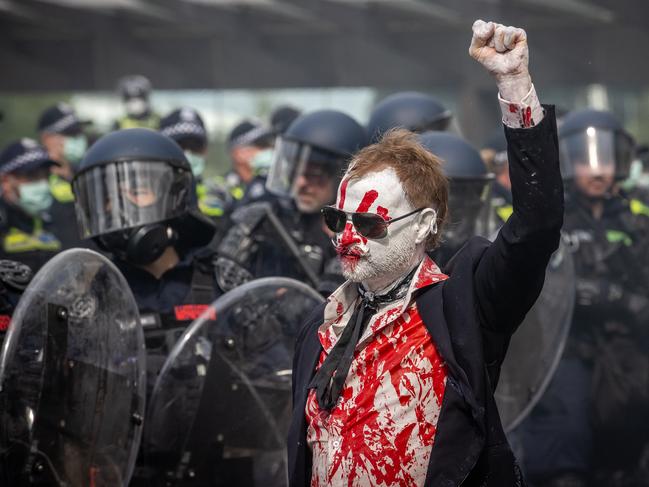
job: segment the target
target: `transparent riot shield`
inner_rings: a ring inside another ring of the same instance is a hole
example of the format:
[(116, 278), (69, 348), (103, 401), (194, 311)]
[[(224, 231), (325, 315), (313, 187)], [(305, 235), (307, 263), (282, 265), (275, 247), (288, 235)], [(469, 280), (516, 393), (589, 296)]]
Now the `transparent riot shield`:
[(564, 349), (571, 325), (575, 296), (575, 274), (572, 255), (562, 241), (559, 248), (553, 255), (546, 271), (544, 286), (538, 299), (512, 338), (501, 372), (495, 396), (502, 423), (506, 432), (512, 431), (526, 417), (543, 394), (554, 374)]
[(288, 278), (263, 278), (241, 285), (216, 300), (201, 317), (193, 323), (179, 340), (162, 369), (153, 390), (147, 415), (143, 444), (144, 457), (148, 468), (157, 470), (155, 478), (171, 486), (287, 486), (285, 443), (291, 412), (291, 372), (295, 338), (300, 326), (308, 315), (324, 298), (304, 284)]
[(0, 356), (0, 486), (56, 486), (76, 487), (127, 486), (132, 473), (141, 435), (145, 391), (144, 344), (137, 306), (124, 278), (113, 264), (96, 252), (83, 249), (71, 249), (57, 255), (40, 270), (25, 291), (14, 313)]

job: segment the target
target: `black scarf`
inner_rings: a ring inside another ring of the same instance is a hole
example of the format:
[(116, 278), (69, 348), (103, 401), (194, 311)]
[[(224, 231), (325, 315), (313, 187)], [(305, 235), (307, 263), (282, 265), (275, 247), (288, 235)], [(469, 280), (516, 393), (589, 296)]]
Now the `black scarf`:
[(415, 266), (401, 281), (398, 285), (386, 294), (378, 295), (366, 290), (359, 284), (358, 289), (360, 299), (350, 319), (338, 340), (320, 368), (316, 373), (308, 386), (309, 389), (316, 389), (316, 395), (319, 406), (322, 410), (331, 411), (336, 404), (341, 392), (352, 362), (356, 346), (370, 318), (377, 310), (380, 305), (397, 300), (405, 295), (409, 287), (410, 282), (418, 266)]

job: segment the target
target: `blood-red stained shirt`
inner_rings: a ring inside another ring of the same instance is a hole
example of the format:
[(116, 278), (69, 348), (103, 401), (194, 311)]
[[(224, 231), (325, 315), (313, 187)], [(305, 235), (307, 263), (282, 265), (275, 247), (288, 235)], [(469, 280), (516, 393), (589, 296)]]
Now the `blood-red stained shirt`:
[[(448, 278), (428, 256), (419, 266), (405, 296), (381, 308), (371, 319), (357, 346), (353, 360), (339, 400), (330, 413), (319, 409), (314, 389), (309, 394), (305, 412), (308, 425), (307, 440), (313, 456), (311, 486), (420, 486), (424, 484), (446, 384), (447, 369), (418, 313), (413, 297), (414, 291), (437, 283)], [(319, 368), (333, 347), (352, 314), (358, 297), (356, 286), (347, 282), (330, 296), (324, 312), (325, 319), (319, 330), (319, 338), (324, 350), (319, 359)]]

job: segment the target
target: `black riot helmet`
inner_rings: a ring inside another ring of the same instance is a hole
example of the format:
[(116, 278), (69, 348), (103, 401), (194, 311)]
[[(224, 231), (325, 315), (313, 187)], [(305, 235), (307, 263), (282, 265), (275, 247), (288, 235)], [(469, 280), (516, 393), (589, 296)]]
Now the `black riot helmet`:
[(386, 131), (396, 128), (404, 128), (412, 132), (421, 133), (428, 131), (445, 131), (449, 126), (452, 114), (437, 99), (430, 95), (418, 92), (400, 92), (387, 97), (377, 104), (372, 111), (368, 125), (368, 132), (372, 142), (378, 141)]
[(152, 262), (160, 256), (166, 247), (174, 245), (181, 251), (197, 246), (207, 245), (214, 233), (214, 225), (199, 213), (193, 190), (194, 184), (190, 166), (182, 150), (173, 140), (153, 130), (141, 128), (134, 128), (113, 132), (102, 137), (87, 152), (73, 181), (77, 219), (82, 238), (92, 238), (104, 249), (127, 261), (141, 265)]
[(360, 124), (347, 114), (334, 110), (320, 110), (299, 116), (278, 139), (274, 156), (267, 182), (267, 189), (276, 194), (286, 196), (295, 196), (295, 184), (299, 177), (303, 176), (307, 177), (313, 167), (331, 177), (340, 178), (352, 156), (368, 142), (366, 130)]
[(618, 179), (625, 179), (629, 176), (630, 166), (633, 159), (634, 149), (634, 140), (614, 115), (609, 112), (591, 109), (572, 111), (565, 116), (559, 130), (560, 159), (562, 176), (567, 179), (571, 179), (578, 173), (593, 175), (610, 175)]
[(488, 231), (488, 211), (489, 191), (493, 175), (489, 173), (478, 151), (466, 141), (457, 135), (446, 132), (429, 131), (418, 135), (418, 139), (424, 148), (442, 160), (444, 173), (449, 180), (449, 218), (444, 237), (445, 244), (456, 250), (471, 237), (477, 235), (485, 235)]

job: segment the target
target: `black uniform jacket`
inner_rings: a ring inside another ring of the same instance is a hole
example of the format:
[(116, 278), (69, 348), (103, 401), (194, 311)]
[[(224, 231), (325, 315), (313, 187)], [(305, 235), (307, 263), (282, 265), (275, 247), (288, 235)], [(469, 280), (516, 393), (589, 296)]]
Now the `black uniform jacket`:
[[(552, 253), (558, 246), (563, 216), (563, 188), (559, 168), (556, 124), (553, 106), (545, 106), (545, 118), (536, 127), (524, 129), (505, 128), (508, 145), (514, 212), (493, 243), (478, 237), (470, 239), (444, 269), (451, 278), (423, 290), (416, 298), (419, 313), (449, 371), (446, 388), (426, 480), (426, 486), (477, 486), (504, 487), (523, 484), (519, 470), (504, 434), (493, 396), (500, 370), (511, 336), (537, 298), (543, 285), (546, 266)], [(290, 486), (309, 485), (311, 473), (311, 452), (306, 442), (307, 425), (304, 412), (308, 393), (307, 386), (312, 376), (322, 349), (317, 334), (318, 327), (323, 323), (324, 304), (313, 312), (298, 335), (293, 367), (293, 414), (288, 437), (288, 459)]]

